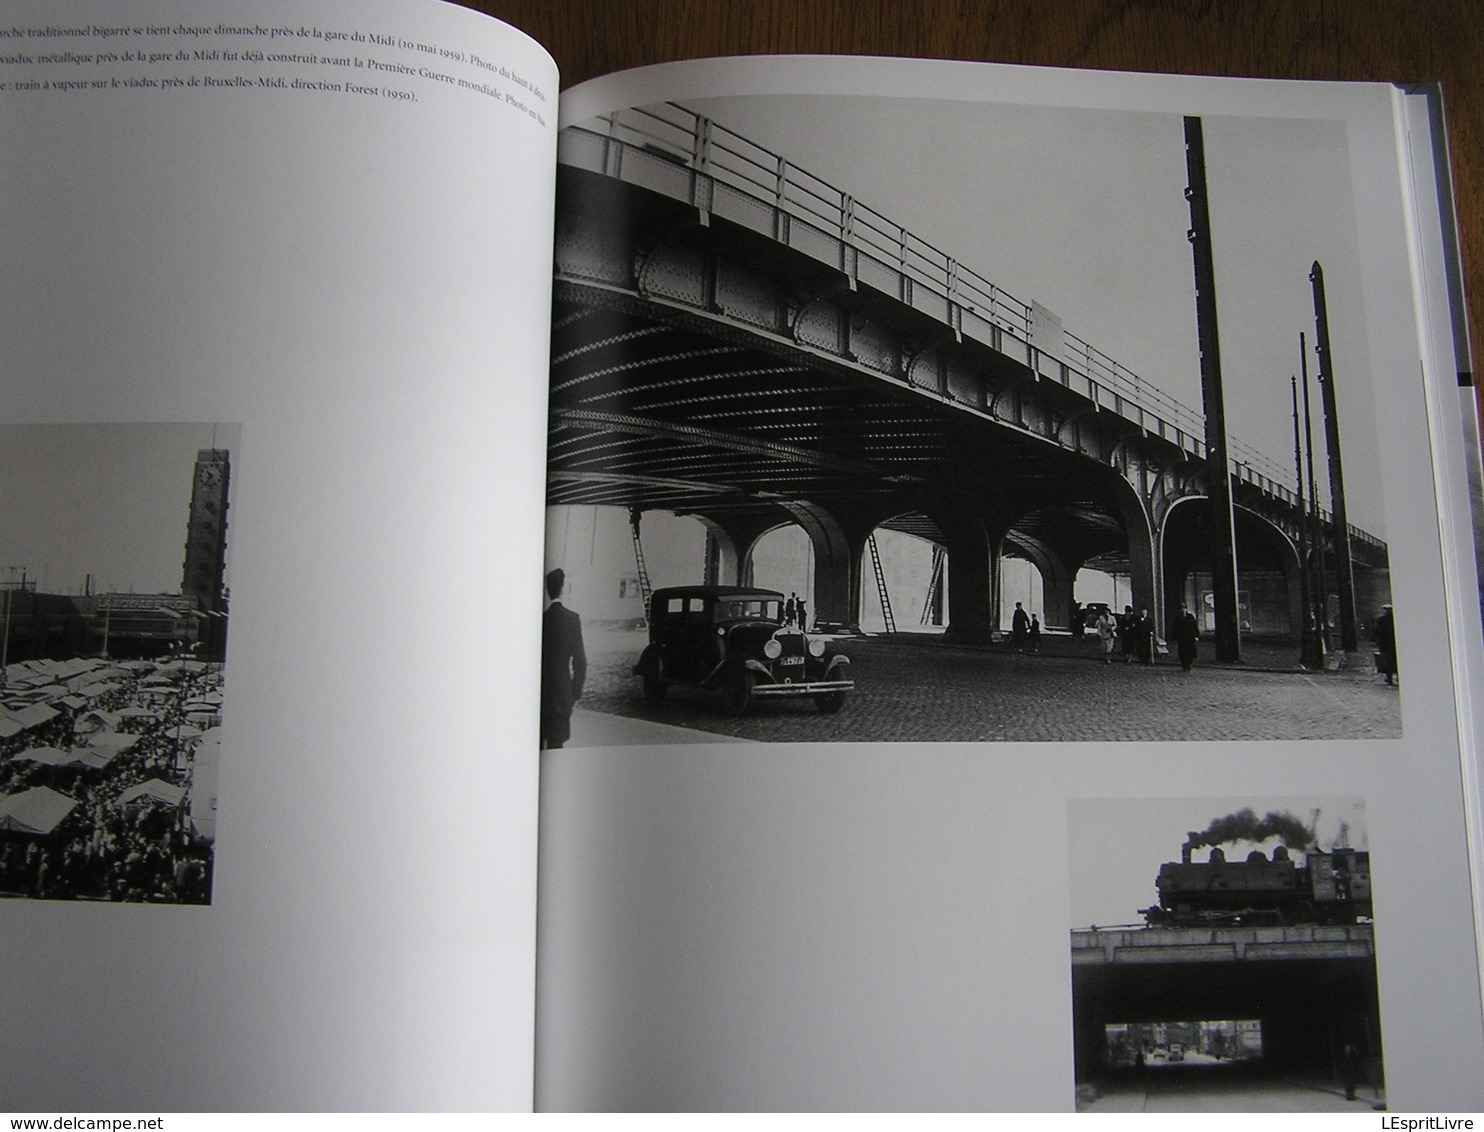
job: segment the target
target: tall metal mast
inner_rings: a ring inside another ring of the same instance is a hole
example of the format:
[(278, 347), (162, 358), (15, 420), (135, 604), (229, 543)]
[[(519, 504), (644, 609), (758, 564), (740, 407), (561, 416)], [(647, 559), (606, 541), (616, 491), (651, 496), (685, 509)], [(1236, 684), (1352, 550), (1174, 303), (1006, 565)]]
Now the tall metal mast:
[(1309, 513), (1307, 519), (1313, 547), (1316, 578), (1314, 593), (1314, 617), (1318, 631), (1320, 653), (1327, 653), (1330, 644), (1329, 634), (1327, 583), (1323, 527), (1319, 516), (1319, 503), (1313, 457), (1312, 423), (1309, 388), (1306, 337), (1301, 331), (1300, 336), (1301, 369), (1303, 388), (1303, 407), (1305, 426), (1307, 473), (1309, 489)]
[(1300, 429), (1297, 377), (1291, 377), (1291, 392), (1297, 489), (1297, 508), (1299, 513), (1298, 536), (1301, 617), (1300, 634), (1300, 665), (1311, 670), (1322, 667), (1322, 655), (1319, 645), (1313, 614), (1308, 548), (1308, 534), (1309, 518), (1305, 503), (1303, 451)]
[(1192, 219), (1188, 237), (1192, 246), (1195, 280), (1197, 328), (1204, 413), (1208, 489), (1207, 534), (1212, 573), (1216, 657), (1223, 663), (1241, 660), (1233, 506), (1221, 375), (1213, 253), (1207, 195), (1202, 122), (1199, 117), (1184, 117), (1188, 183), (1186, 194)]
[(1340, 609), (1341, 648), (1350, 653), (1358, 649), (1353, 571), (1348, 522), (1346, 512), (1339, 429), (1323, 276), (1321, 265), (1315, 260), (1309, 276), (1313, 287), (1319, 369), (1317, 379), (1320, 384), (1324, 414), (1336, 548), (1336, 580)]

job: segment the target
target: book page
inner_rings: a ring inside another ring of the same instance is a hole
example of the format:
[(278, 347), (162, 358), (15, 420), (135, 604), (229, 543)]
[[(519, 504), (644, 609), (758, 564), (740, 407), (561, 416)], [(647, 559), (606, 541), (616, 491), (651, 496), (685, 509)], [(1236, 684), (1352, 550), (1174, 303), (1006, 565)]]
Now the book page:
[(1, 1013), (23, 1041), (7, 1042), (0, 1088), (11, 1111), (528, 1109), (531, 1103), (537, 676), (526, 643), (540, 632), (534, 603), (510, 598), (539, 584), (540, 500), (523, 489), (542, 466), (556, 73), (547, 53), (515, 30), (461, 9), (427, 4), (13, 4), (0, 27), (0, 129), (7, 154), (0, 191), (4, 394), (0, 420), (0, 574), (5, 616), (3, 883)]
[(598, 81), (564, 95), (559, 160), (547, 552), (586, 631), (586, 672), (565, 743), (544, 753), (537, 1098), (539, 1107), (1295, 1111), (1476, 1108), (1484, 1050), (1470, 849), (1474, 736), (1461, 699), (1479, 635), (1452, 352), (1428, 125), (1392, 88), (1058, 72), (893, 60), (768, 60), (681, 64)]

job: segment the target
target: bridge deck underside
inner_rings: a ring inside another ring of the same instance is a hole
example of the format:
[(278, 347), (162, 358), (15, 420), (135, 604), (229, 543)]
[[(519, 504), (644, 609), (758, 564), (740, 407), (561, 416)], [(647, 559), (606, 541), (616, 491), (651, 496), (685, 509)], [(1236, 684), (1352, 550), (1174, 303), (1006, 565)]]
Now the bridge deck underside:
[(1082, 559), (1120, 554), (1125, 539), (1107, 478), (1115, 473), (1044, 441), (890, 384), (827, 365), (779, 339), (731, 331), (684, 310), (670, 310), (596, 287), (558, 283), (553, 335), (548, 503), (624, 506), (717, 516), (764, 511), (802, 500), (846, 519), (885, 524), (941, 543), (943, 536), (934, 518), (946, 497), (973, 498), (983, 510), (1008, 517), (1023, 536), (1055, 540)]

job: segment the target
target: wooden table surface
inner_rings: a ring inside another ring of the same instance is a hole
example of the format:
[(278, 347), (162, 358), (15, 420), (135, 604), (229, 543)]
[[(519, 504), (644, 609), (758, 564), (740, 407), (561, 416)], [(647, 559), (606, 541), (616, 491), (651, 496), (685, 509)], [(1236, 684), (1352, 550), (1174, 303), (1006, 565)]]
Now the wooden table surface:
[(1313, 79), (1442, 83), (1450, 138), (1473, 350), (1478, 355), (1484, 311), (1484, 2), (1474, 0), (917, 0), (459, 0), (519, 27), (545, 45), (559, 64), (563, 88), (607, 72), (659, 62), (719, 55), (782, 53), (900, 55), (1082, 68)]

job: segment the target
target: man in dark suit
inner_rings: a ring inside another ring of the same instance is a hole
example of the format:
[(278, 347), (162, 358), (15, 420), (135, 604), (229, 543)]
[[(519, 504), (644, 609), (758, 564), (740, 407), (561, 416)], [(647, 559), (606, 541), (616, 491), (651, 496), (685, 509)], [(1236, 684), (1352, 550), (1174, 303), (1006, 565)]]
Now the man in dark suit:
[(545, 584), (550, 603), (543, 618), (542, 679), (540, 743), (542, 749), (560, 749), (570, 737), (570, 718), (573, 707), (581, 696), (587, 667), (579, 615), (565, 608), (560, 601), (565, 581), (565, 572), (558, 567), (546, 575)]
[(1393, 606), (1388, 604), (1383, 606), (1374, 626), (1374, 639), (1376, 643), (1376, 660), (1378, 673), (1385, 676), (1388, 685), (1400, 683), (1396, 658), (1396, 648)]

